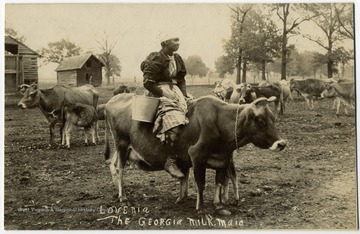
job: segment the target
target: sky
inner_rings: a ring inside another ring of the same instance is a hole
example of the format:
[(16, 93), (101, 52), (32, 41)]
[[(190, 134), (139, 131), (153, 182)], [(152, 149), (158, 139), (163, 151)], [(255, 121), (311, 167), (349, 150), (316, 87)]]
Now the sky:
[[(6, 26), (15, 29), (18, 33), (26, 38), (25, 44), (36, 51), (48, 46), (48, 43), (66, 39), (81, 47), (83, 53), (90, 51), (94, 53), (99, 53), (99, 41), (103, 41), (106, 33), (110, 43), (116, 43), (113, 53), (120, 59), (122, 68), (121, 77), (141, 77), (140, 64), (150, 52), (160, 50), (160, 42), (157, 35), (164, 32), (178, 35), (180, 39), (180, 48), (178, 53), (185, 59), (192, 55), (199, 55), (207, 67), (215, 70), (215, 60), (223, 54), (223, 41), (231, 36), (230, 10), (227, 4), (201, 4), (197, 3), (179, 4), (174, 3), (160, 4), (146, 4), (142, 3), (134, 4), (110, 4), (17, 4), (7, 3), (5, 7), (5, 18)], [(318, 46), (301, 37), (293, 37), (292, 41), (300, 51), (309, 50), (319, 50)], [(310, 32), (317, 33), (309, 25)]]
[(50, 42), (58, 41), (63, 38), (75, 43), (82, 48), (83, 52), (92, 51), (97, 54), (99, 50), (98, 41), (102, 41), (107, 33), (109, 42), (116, 43), (114, 54), (118, 56), (123, 67), (122, 76), (133, 76), (135, 72), (140, 72), (139, 68), (140, 64), (150, 52), (160, 50), (160, 42), (157, 35), (164, 32), (176, 34), (180, 39), (180, 48), (178, 52), (184, 59), (192, 55), (199, 55), (208, 67), (213, 68), (215, 59), (223, 54), (222, 41), (230, 36), (230, 20), (228, 7), (223, 4), (200, 5), (194, 4), (173, 4), (169, 5), (163, 4), (154, 4), (150, 5), (142, 4), (96, 4), (74, 5), (55, 4), (29, 5), (10, 4), (5, 6), (5, 16), (6, 26), (13, 28), (21, 35), (25, 36), (26, 40), (25, 44), (34, 50), (39, 50)]

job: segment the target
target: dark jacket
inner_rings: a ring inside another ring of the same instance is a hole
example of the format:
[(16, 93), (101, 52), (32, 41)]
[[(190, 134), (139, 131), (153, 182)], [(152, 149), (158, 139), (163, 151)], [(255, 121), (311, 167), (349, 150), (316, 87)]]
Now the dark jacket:
[(169, 66), (170, 60), (166, 54), (162, 50), (158, 52), (153, 52), (148, 55), (145, 61), (141, 62), (141, 69), (143, 72), (144, 81), (143, 82), (144, 87), (156, 96), (160, 97), (163, 96), (162, 90), (156, 85), (163, 82), (172, 83), (172, 79), (176, 81), (177, 85), (180, 89), (185, 97), (187, 96), (186, 89), (186, 83), (185, 79), (186, 71), (185, 65), (182, 59), (179, 55), (175, 53), (174, 56), (176, 62), (177, 72), (175, 77), (170, 78), (169, 74)]

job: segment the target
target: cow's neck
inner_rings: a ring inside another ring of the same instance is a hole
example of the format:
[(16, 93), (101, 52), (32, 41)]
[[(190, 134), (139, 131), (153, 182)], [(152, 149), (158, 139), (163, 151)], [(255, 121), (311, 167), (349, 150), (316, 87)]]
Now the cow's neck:
[(52, 94), (53, 93), (49, 93), (43, 90), (40, 90), (39, 88), (39, 109), (46, 115), (47, 115), (55, 110), (54, 105), (53, 106), (51, 102), (52, 100), (53, 99), (49, 98)]
[[(244, 127), (245, 119), (241, 114), (244, 110), (246, 105), (232, 104), (234, 105), (229, 105), (225, 106), (223, 110), (221, 110), (221, 115), (225, 117), (217, 120), (222, 122), (218, 122), (219, 129), (222, 137), (228, 144), (227, 148), (228, 146), (232, 150), (236, 149), (236, 147), (241, 147), (248, 143), (246, 139), (247, 139), (246, 135), (244, 134), (245, 126)], [(237, 137), (237, 143), (236, 145), (235, 137)], [(237, 128), (234, 127), (237, 122)], [(237, 113), (238, 115), (238, 119), (236, 119)]]

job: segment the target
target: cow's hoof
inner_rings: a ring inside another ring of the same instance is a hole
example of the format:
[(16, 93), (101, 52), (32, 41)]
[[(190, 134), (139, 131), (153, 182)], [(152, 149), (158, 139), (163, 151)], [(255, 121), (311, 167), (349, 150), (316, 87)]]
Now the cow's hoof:
[(223, 216), (227, 216), (231, 215), (231, 212), (224, 207), (220, 207), (222, 208), (217, 208), (216, 211), (216, 213)]

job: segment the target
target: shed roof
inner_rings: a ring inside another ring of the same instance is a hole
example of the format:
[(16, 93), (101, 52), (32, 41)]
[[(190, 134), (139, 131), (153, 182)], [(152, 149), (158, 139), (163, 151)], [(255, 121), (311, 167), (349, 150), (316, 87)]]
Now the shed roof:
[[(5, 36), (5, 49), (9, 49), (11, 51), (8, 51), (17, 54), (27, 54), (41, 56), (37, 52), (33, 50), (21, 42), (14, 38), (10, 36)], [(13, 47), (15, 46), (18, 46), (18, 48)]]
[(97, 60), (103, 66), (105, 65), (91, 53), (89, 53), (87, 54), (65, 58), (61, 61), (59, 65), (55, 71), (61, 71), (74, 70), (81, 69), (86, 62), (92, 57), (92, 58)]

